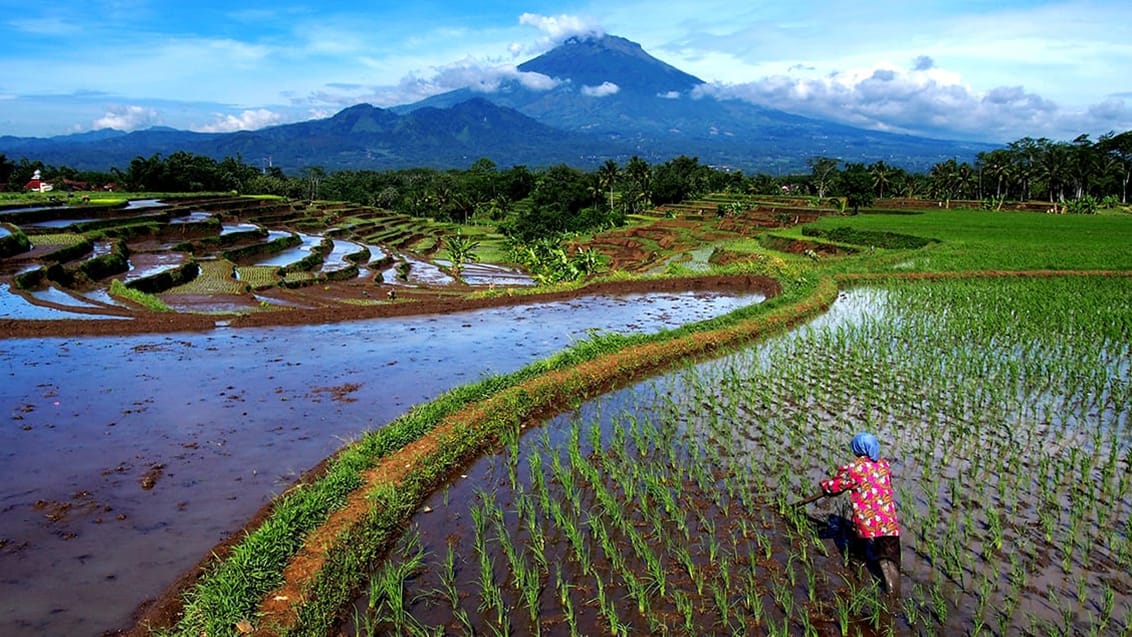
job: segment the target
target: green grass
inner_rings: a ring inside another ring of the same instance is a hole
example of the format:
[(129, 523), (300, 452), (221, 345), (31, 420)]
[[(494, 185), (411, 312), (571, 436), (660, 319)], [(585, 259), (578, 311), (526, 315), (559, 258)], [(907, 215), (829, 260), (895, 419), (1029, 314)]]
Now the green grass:
[[(877, 273), (922, 272), (1057, 270), (1132, 270), (1132, 216), (1120, 214), (1078, 216), (1015, 212), (994, 212), (967, 210), (941, 210), (908, 215), (869, 214), (823, 217), (811, 226), (826, 230), (841, 227), (878, 232), (892, 232), (939, 240), (928, 247), (911, 251), (866, 250), (859, 255), (823, 261), (823, 266), (836, 271)], [(800, 228), (794, 228), (782, 235), (802, 238)]]
[(475, 251), (479, 263), (505, 264), (509, 262), (509, 256), (506, 246), (506, 240), (504, 236), (493, 231), (489, 226), (464, 226), (459, 229), (465, 236), (480, 243)]
[(117, 279), (113, 279), (108, 293), (113, 297), (121, 298), (141, 306), (149, 310), (157, 312), (172, 312), (173, 310), (156, 296), (130, 288)]

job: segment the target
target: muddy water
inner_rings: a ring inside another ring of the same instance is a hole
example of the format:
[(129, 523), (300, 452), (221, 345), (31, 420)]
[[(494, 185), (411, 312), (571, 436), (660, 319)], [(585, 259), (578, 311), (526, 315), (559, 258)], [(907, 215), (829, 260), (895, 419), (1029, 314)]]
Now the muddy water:
[(567, 346), (593, 328), (624, 332), (649, 332), (716, 316), (762, 298), (713, 296), (688, 293), (587, 299), (449, 315), (316, 326), (105, 338), (0, 340), (0, 404), (8, 411), (0, 417), (0, 635), (92, 635), (128, 625), (135, 606), (156, 594), (307, 469), (365, 430), (381, 427), (413, 405), (488, 373), (509, 372)]
[[(502, 507), (504, 521), (480, 534), (505, 606), (512, 609), (510, 635), (537, 634), (512, 563), (542, 566), (537, 625), (546, 634), (566, 634), (568, 621), (577, 621), (579, 634), (609, 634), (594, 584), (598, 579), (630, 634), (661, 634), (649, 621), (671, 628), (682, 625), (678, 597), (655, 592), (653, 575), (626, 534), (614, 535), (610, 552), (594, 531), (596, 518), (613, 534), (614, 517), (581, 471), (570, 481), (557, 477), (554, 463), (569, 467), (570, 426), (575, 418), (585, 424), (579, 456), (603, 468), (599, 480), (666, 568), (669, 588), (694, 601), (697, 634), (766, 634), (783, 626), (783, 634), (841, 634), (838, 605), (876, 581), (861, 554), (851, 550), (848, 498), (822, 500), (805, 508), (805, 529), (794, 532), (773, 500), (791, 501), (814, 492), (830, 468), (847, 460), (846, 442), (856, 430), (876, 429), (892, 462), (904, 534), (902, 542), (903, 595), (898, 605), (879, 606), (873, 615), (867, 600), (846, 616), (848, 635), (975, 634), (980, 625), (992, 634), (1129, 634), (1132, 623), (1132, 572), (1127, 568), (1129, 491), (1122, 484), (1114, 497), (1094, 495), (1095, 484), (1075, 478), (1076, 451), (1101, 440), (1097, 449), (1128, 453), (1127, 396), (1071, 424), (1073, 454), (1049, 454), (1046, 427), (1029, 417), (1018, 424), (1014, 441), (997, 452), (1024, 464), (1003, 466), (971, 454), (971, 445), (996, 453), (993, 440), (964, 430), (984, 411), (1007, 423), (1018, 401), (1007, 395), (1004, 407), (974, 402), (971, 390), (952, 384), (954, 363), (941, 353), (898, 345), (908, 358), (923, 356), (940, 369), (939, 377), (920, 377), (923, 384), (965, 398), (959, 403), (904, 410), (912, 391), (880, 378), (864, 353), (894, 332), (869, 330), (868, 348), (823, 354), (818, 333), (879, 322), (892, 326), (932, 307), (899, 308), (883, 290), (856, 289), (843, 293), (830, 311), (806, 325), (736, 354), (653, 379), (580, 405), (577, 414), (554, 418), (522, 436), (513, 447), (477, 460), (427, 500), (404, 538), (420, 537), (425, 567), (406, 581), (405, 599), (416, 620), (459, 633), (464, 620), (480, 634), (494, 630), (499, 623), (482, 590), (475, 512), (485, 492)], [(732, 501), (729, 514), (702, 504), (713, 489), (677, 487), (679, 507), (705, 516), (685, 545), (668, 544), (676, 526), (655, 527), (640, 516), (649, 482), (636, 475), (657, 471), (665, 485), (682, 485), (698, 466), (710, 469), (715, 494), (750, 492), (753, 499)], [(666, 458), (633, 453), (634, 436), (617, 438), (610, 430), (639, 421), (648, 429), (683, 428), (688, 438), (659, 436), (673, 449), (701, 448), (700, 454), (683, 453), (688, 472), (659, 470)], [(1011, 472), (1036, 476), (1042, 457), (1067, 474), (1064, 491), (1051, 490), (1056, 506), (1045, 508), (1039, 488), (1012, 488)], [(732, 568), (708, 569), (707, 595), (683, 574), (677, 545), (702, 567), (715, 562), (703, 539), (715, 536)], [(565, 516), (580, 532), (580, 550), (547, 503), (570, 509), (567, 484), (581, 484), (578, 510)], [(717, 611), (711, 593), (721, 580), (730, 592), (731, 622)], [(916, 448), (942, 431), (949, 437), (945, 450), (924, 456)], [(763, 619), (758, 621), (744, 606), (750, 588), (762, 591)], [(1005, 518), (1002, 547), (994, 549), (988, 509)], [(645, 581), (651, 610), (647, 613), (632, 596), (631, 581)], [(446, 576), (456, 582), (458, 602), (429, 592), (444, 589)], [(1114, 356), (1112, 367), (1127, 388), (1127, 365)], [(618, 475), (633, 474), (636, 498), (624, 489)], [(782, 371), (784, 361), (814, 372), (796, 376)], [(842, 380), (863, 367), (868, 386)], [(1074, 506), (1085, 506), (1081, 526), (1067, 518)], [(629, 461), (603, 462), (618, 449), (628, 449)], [(1043, 540), (1042, 510), (1056, 512)], [(766, 544), (749, 542), (745, 528), (756, 528)], [(879, 387), (871, 405), (861, 406), (868, 387)], [(508, 536), (520, 559), (507, 554), (502, 536)], [(824, 547), (800, 561), (800, 547)], [(384, 634), (392, 622), (378, 619), (375, 634)], [(1107, 484), (1100, 471), (1084, 471), (1098, 484)], [(587, 554), (599, 576), (579, 566)], [(448, 577), (444, 561), (451, 547), (454, 567)], [(1064, 390), (1072, 403), (1086, 390)], [(740, 578), (754, 568), (753, 588)], [(1129, 464), (1117, 462), (1116, 475), (1127, 474)], [(628, 567), (617, 567), (608, 555), (616, 554)], [(355, 604), (363, 617), (368, 595)], [(983, 470), (973, 480), (972, 457)], [(932, 481), (939, 475), (948, 481), (947, 489)], [(709, 579), (727, 571), (736, 579)], [(1100, 435), (1084, 434), (1100, 423)]]

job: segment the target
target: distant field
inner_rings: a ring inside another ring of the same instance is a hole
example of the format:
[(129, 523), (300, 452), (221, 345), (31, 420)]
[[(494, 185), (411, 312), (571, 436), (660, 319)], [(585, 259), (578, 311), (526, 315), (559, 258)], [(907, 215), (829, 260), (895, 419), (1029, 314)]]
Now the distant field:
[[(909, 251), (866, 250), (828, 267), (847, 272), (936, 272), (1006, 270), (1128, 270), (1132, 268), (1132, 215), (1120, 213), (1082, 216), (1011, 212), (993, 212), (966, 210), (944, 210), (910, 214), (864, 214), (852, 216), (827, 216), (810, 225), (823, 229), (846, 227), (869, 231), (898, 233), (933, 239), (939, 242), (920, 249)], [(795, 228), (784, 235), (801, 236), (801, 229)]]

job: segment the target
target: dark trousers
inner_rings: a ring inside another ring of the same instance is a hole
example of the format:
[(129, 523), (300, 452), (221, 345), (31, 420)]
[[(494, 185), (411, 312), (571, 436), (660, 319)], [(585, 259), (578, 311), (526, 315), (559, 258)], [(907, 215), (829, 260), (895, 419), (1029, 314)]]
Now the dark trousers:
[(901, 567), (901, 546), (899, 536), (883, 536), (872, 539), (870, 548), (872, 556), (875, 560), (887, 560), (893, 562), (897, 567)]
[(866, 561), (874, 564), (881, 560), (887, 560), (892, 562), (899, 568), (901, 564), (901, 545), (899, 536), (882, 536), (870, 539), (852, 538), (850, 548), (851, 553), (863, 557)]

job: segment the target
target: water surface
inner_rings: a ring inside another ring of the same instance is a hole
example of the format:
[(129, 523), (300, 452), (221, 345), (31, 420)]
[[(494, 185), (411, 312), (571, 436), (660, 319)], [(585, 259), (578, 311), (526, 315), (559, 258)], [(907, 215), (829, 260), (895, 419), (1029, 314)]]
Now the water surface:
[(683, 293), (600, 297), (445, 315), (374, 320), (326, 325), (137, 336), (0, 340), (0, 403), (8, 407), (0, 437), (0, 635), (91, 635), (127, 626), (136, 605), (156, 595), (304, 471), (365, 431), (382, 427), (410, 407), (487, 374), (510, 372), (561, 349), (593, 329), (645, 333), (717, 316), (762, 298)]

